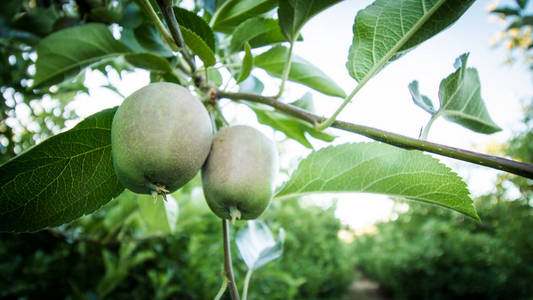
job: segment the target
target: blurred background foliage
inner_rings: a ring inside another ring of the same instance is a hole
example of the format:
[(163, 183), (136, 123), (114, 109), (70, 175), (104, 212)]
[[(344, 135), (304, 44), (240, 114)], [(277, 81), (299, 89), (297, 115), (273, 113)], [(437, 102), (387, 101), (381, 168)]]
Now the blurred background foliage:
[(515, 0), (514, 3), (499, 3), (502, 1), (494, 0), (489, 6), (489, 12), (506, 26), (505, 30), (498, 33), (493, 36), (490, 42), (494, 47), (503, 47), (508, 50), (507, 63), (513, 63), (519, 60), (525, 61), (533, 70), (533, 57), (530, 50), (533, 48), (533, 34), (532, 30), (533, 22), (533, 16), (528, 9), (528, 4), (529, 0)]
[[(0, 298), (99, 298), (107, 297), (111, 299), (210, 299), (214, 297), (222, 281), (223, 260), (220, 220), (210, 212), (195, 179), (182, 191), (173, 194), (180, 204), (177, 225), (174, 231), (154, 230), (157, 224), (148, 224), (143, 218), (137, 202), (147, 201), (151, 204), (149, 197), (139, 198), (130, 193), (123, 194), (95, 214), (87, 216), (67, 225), (33, 234), (0, 234)], [(335, 205), (325, 209), (314, 206), (303, 207), (298, 200), (273, 203), (262, 218), (275, 233), (281, 227), (287, 232), (282, 257), (255, 271), (250, 284), (249, 299), (339, 299), (353, 280), (355, 259), (350, 250), (349, 245), (338, 238), (337, 233), (343, 227), (334, 215)], [(233, 245), (234, 265), (237, 282), (242, 286), (247, 266), (238, 258), (236, 246)], [(233, 234), (246, 223), (237, 222)]]
[[(369, 278), (376, 280), (387, 293), (398, 299), (531, 299), (533, 292), (531, 281), (533, 277), (533, 181), (504, 174), (499, 177), (493, 192), (474, 200), (482, 222), (478, 223), (451, 211), (432, 206), (410, 203), (408, 212), (400, 213), (396, 220), (377, 224), (375, 233), (358, 237), (354, 243), (354, 250), (358, 265)], [(532, 123), (533, 106), (529, 105), (525, 118), (526, 130), (516, 135), (504, 148), (506, 153), (515, 159), (531, 163), (533, 159), (533, 144)]]
[[(254, 272), (250, 286), (249, 299), (340, 299), (357, 278), (353, 269), (358, 268), (381, 286), (389, 297), (401, 299), (531, 299), (533, 295), (533, 224), (532, 211), (533, 182), (525, 178), (502, 174), (492, 193), (475, 200), (483, 223), (477, 223), (450, 211), (427, 205), (408, 204), (411, 208), (392, 221), (378, 224), (374, 233), (357, 236), (352, 243), (339, 239), (339, 231), (345, 229), (334, 216), (335, 204), (325, 209), (294, 200), (273, 203), (262, 217), (274, 233), (284, 227), (286, 234), (284, 252), (281, 258)], [(207, 209), (197, 179), (173, 195), (179, 204), (178, 218), (171, 224), (149, 221), (144, 198), (126, 192), (95, 213), (61, 227), (28, 234), (0, 233), (0, 299), (99, 299), (208, 299), (214, 297), (222, 278), (221, 222)], [(29, 89), (35, 70), (35, 47), (41, 38), (60, 29), (93, 21), (108, 24), (120, 24), (129, 31), (139, 21), (139, 12), (131, 0), (2, 0), (0, 4), (0, 143), (0, 163), (64, 128), (67, 121), (77, 119), (70, 103), (79, 93), (88, 93), (83, 72), (69, 82), (44, 90)], [(525, 11), (527, 1), (517, 1), (515, 6), (493, 8), (493, 12), (510, 23), (494, 43), (507, 47), (513, 56), (519, 49), (528, 62), (531, 46), (531, 17)], [(525, 129), (508, 142), (501, 154), (533, 163), (533, 109), (529, 105), (525, 112)], [(105, 74), (112, 68), (120, 73), (134, 69), (122, 60), (91, 67)], [(247, 268), (233, 251), (237, 283), (242, 284)], [(237, 222), (234, 234), (245, 222)]]

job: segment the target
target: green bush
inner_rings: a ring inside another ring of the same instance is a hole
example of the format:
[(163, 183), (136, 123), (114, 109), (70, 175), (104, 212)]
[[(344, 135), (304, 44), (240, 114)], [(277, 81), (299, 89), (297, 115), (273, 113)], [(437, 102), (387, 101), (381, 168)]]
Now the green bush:
[(457, 214), (432, 206), (412, 206), (409, 212), (401, 214), (395, 221), (378, 224), (376, 234), (361, 236), (354, 244), (359, 266), (372, 278), (379, 282), (382, 287), (396, 298), (401, 299), (524, 299), (533, 297), (533, 286), (530, 281), (533, 276), (533, 217), (533, 208), (524, 201), (498, 201), (492, 195), (477, 200), (478, 209), (483, 222), (477, 223)]
[[(302, 207), (297, 200), (274, 203), (266, 213), (264, 218), (275, 233), (280, 226), (284, 228), (286, 233), (283, 255), (279, 261), (275, 261), (258, 270), (252, 279), (252, 293), (250, 299), (275, 299), (338, 299), (340, 295), (344, 293), (353, 279), (355, 259), (348, 246), (338, 238), (338, 232), (341, 228), (340, 221), (334, 217), (335, 205), (326, 210), (316, 207)], [(263, 286), (262, 282), (271, 282)], [(259, 293), (254, 295), (254, 290)]]
[[(30, 234), (0, 234), (0, 298), (36, 298), (49, 295), (53, 298), (99, 298), (106, 297), (112, 299), (213, 299), (222, 282), (223, 261), (221, 221), (211, 213), (201, 197), (180, 197), (180, 212), (176, 233), (169, 235), (144, 234), (135, 204), (137, 200), (121, 199), (113, 201), (97, 213), (60, 229)], [(263, 218), (275, 234), (280, 227), (285, 228), (286, 238), (282, 257), (255, 271), (250, 282), (249, 299), (339, 299), (353, 279), (354, 260), (347, 245), (336, 236), (341, 227), (340, 223), (334, 216), (334, 207), (325, 210), (317, 207), (302, 207), (296, 199), (272, 204)], [(236, 280), (241, 290), (247, 266), (238, 258), (238, 252), (233, 242), (233, 257)], [(232, 236), (246, 222), (237, 222)]]

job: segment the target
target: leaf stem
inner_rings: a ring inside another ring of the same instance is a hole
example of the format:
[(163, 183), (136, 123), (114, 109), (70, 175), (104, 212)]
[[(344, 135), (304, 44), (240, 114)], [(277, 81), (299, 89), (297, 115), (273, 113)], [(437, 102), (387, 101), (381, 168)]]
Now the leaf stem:
[[(274, 97), (279, 99), (282, 95), (284, 91), (284, 87), (289, 75), (291, 67), (292, 59), (292, 55), (295, 42), (295, 37), (294, 39), (290, 41), (290, 43), (288, 55), (284, 65), (284, 68), (282, 73), (281, 82), (278, 94)], [(298, 32), (297, 32), (295, 36), (298, 36)]]
[(232, 268), (231, 253), (230, 245), (229, 226), (229, 222), (226, 218), (222, 220), (223, 233), (223, 237), (224, 259), (224, 269), (225, 277), (229, 284), (230, 288), (230, 293), (233, 300), (240, 300), (239, 293), (235, 281)]
[(249, 269), (247, 272), (244, 283), (244, 284), (242, 295), (243, 294), (242, 300), (246, 300), (247, 298), (247, 296), (249, 284), (251, 278), (252, 272), (253, 274), (253, 269)]
[(227, 288), (228, 282), (228, 281), (224, 275), (223, 278), (223, 283), (214, 299), (215, 300), (220, 300)]
[(231, 64), (223, 64), (216, 66), (211, 66), (206, 69), (210, 70), (214, 70), (222, 68), (239, 68), (243, 65), (239, 63), (233, 63)]
[[(504, 171), (525, 177), (533, 179), (533, 165), (500, 157), (488, 155), (471, 151), (413, 138), (362, 125), (337, 120), (332, 123), (332, 127), (362, 135), (370, 138), (379, 141), (409, 150), (419, 150), (437, 154), (456, 159)], [(275, 97), (266, 97), (258, 94), (244, 93), (233, 93), (221, 91), (217, 91), (218, 98), (225, 98), (235, 100), (244, 100), (266, 104), (280, 111), (313, 124), (320, 123), (324, 118), (294, 106), (280, 102)]]
[(438, 118), (439, 114), (437, 113), (435, 114), (433, 114), (424, 128), (420, 136), (420, 139), (425, 140), (426, 140), (430, 129), (434, 121)]
[(189, 65), (193, 74), (196, 70), (196, 66), (193, 58), (188, 51), (182, 35), (176, 18), (174, 12), (172, 5), (172, 1), (156, 0), (159, 6), (168, 27), (171, 35), (175, 43), (184, 57), (188, 65)]
[(329, 127), (333, 124), (337, 117), (342, 111), (348, 103), (350, 103), (353, 98), (370, 78), (369, 76), (368, 79), (366, 79), (359, 83), (350, 94), (346, 97), (344, 101), (332, 115), (332, 116), (325, 121), (318, 123), (315, 124), (315, 129), (319, 131), (322, 131)]

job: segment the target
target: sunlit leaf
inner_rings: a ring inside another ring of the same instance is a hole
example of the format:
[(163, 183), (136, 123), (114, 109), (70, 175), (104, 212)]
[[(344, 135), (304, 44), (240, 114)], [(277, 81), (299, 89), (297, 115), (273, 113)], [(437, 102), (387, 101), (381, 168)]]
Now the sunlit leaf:
[(234, 53), (240, 51), (242, 51), (245, 43), (249, 42), (251, 48), (255, 48), (259, 47), (283, 42), (286, 40), (281, 31), (277, 20), (260, 17), (256, 17), (247, 20), (239, 25), (232, 34), (230, 46), (230, 53)]
[(357, 143), (328, 147), (312, 153), (302, 161), (289, 180), (276, 196), (278, 198), (294, 197), (312, 193), (353, 192), (385, 194), (390, 196), (399, 197), (440, 205), (457, 211), (473, 218), (479, 220), (467, 187), (458, 175), (434, 158), (419, 151), (411, 151), (376, 142), (371, 143)]
[(473, 4), (474, 0), (400, 0), (396, 1), (376, 0), (375, 2), (357, 13), (353, 29), (354, 35), (352, 44), (350, 48), (347, 66), (350, 75), (359, 82), (368, 80), (390, 61), (398, 58), (416, 46), (440, 32), (452, 24)]
[(432, 101), (427, 96), (420, 94), (419, 89), (418, 81), (414, 80), (416, 81), (411, 82), (408, 86), (413, 102), (427, 112), (431, 114), (435, 114), (436, 112)]
[(250, 74), (253, 67), (254, 61), (254, 60), (253, 56), (251, 52), (250, 45), (247, 43), (245, 43), (245, 55), (243, 59), (242, 64), (241, 70), (238, 80), (237, 78), (237, 83), (239, 83), (245, 80)]
[(271, 10), (277, 6), (278, 2), (277, 0), (228, 0), (219, 8), (213, 17), (214, 21), (212, 21), (212, 28), (216, 31), (221, 31), (230, 32), (235, 27), (246, 20), (260, 15)]
[(342, 0), (281, 0), (279, 3), (278, 16), (279, 14), (279, 23), (282, 32), (289, 42), (296, 39), (297, 35), (305, 23), (317, 14), (331, 6), (341, 1)]
[(207, 73), (207, 77), (209, 81), (215, 83), (216, 86), (220, 86), (222, 84), (223, 80), (222, 76), (218, 70), (216, 69), (208, 69)]
[(477, 132), (490, 134), (502, 130), (499, 126), (495, 124), (489, 115), (481, 95), (481, 89), (479, 76), (477, 70), (473, 68), (466, 68), (467, 62), (468, 54), (463, 54), (459, 59), (460, 63), (456, 63), (457, 70), (446, 78), (441, 82), (439, 92), (440, 108), (437, 114), (451, 121)]

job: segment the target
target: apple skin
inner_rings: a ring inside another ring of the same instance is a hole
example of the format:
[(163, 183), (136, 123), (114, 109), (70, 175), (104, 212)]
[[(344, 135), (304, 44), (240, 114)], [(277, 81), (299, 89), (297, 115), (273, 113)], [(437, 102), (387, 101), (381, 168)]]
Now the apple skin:
[(205, 198), (211, 210), (219, 217), (223, 219), (254, 219), (260, 216), (269, 204), (273, 196), (275, 179), (278, 169), (277, 162), (278, 158), (276, 148), (273, 142), (256, 129), (248, 126), (239, 125), (224, 128), (215, 135), (210, 154), (202, 170), (202, 181)]
[(173, 83), (160, 82), (150, 84), (138, 90), (126, 98), (115, 114), (112, 125), (111, 134), (111, 147), (114, 169), (119, 181), (127, 188), (136, 193), (149, 194), (175, 191), (192, 179), (202, 167), (209, 153), (213, 138), (213, 131), (208, 113), (202, 103), (185, 88)]

